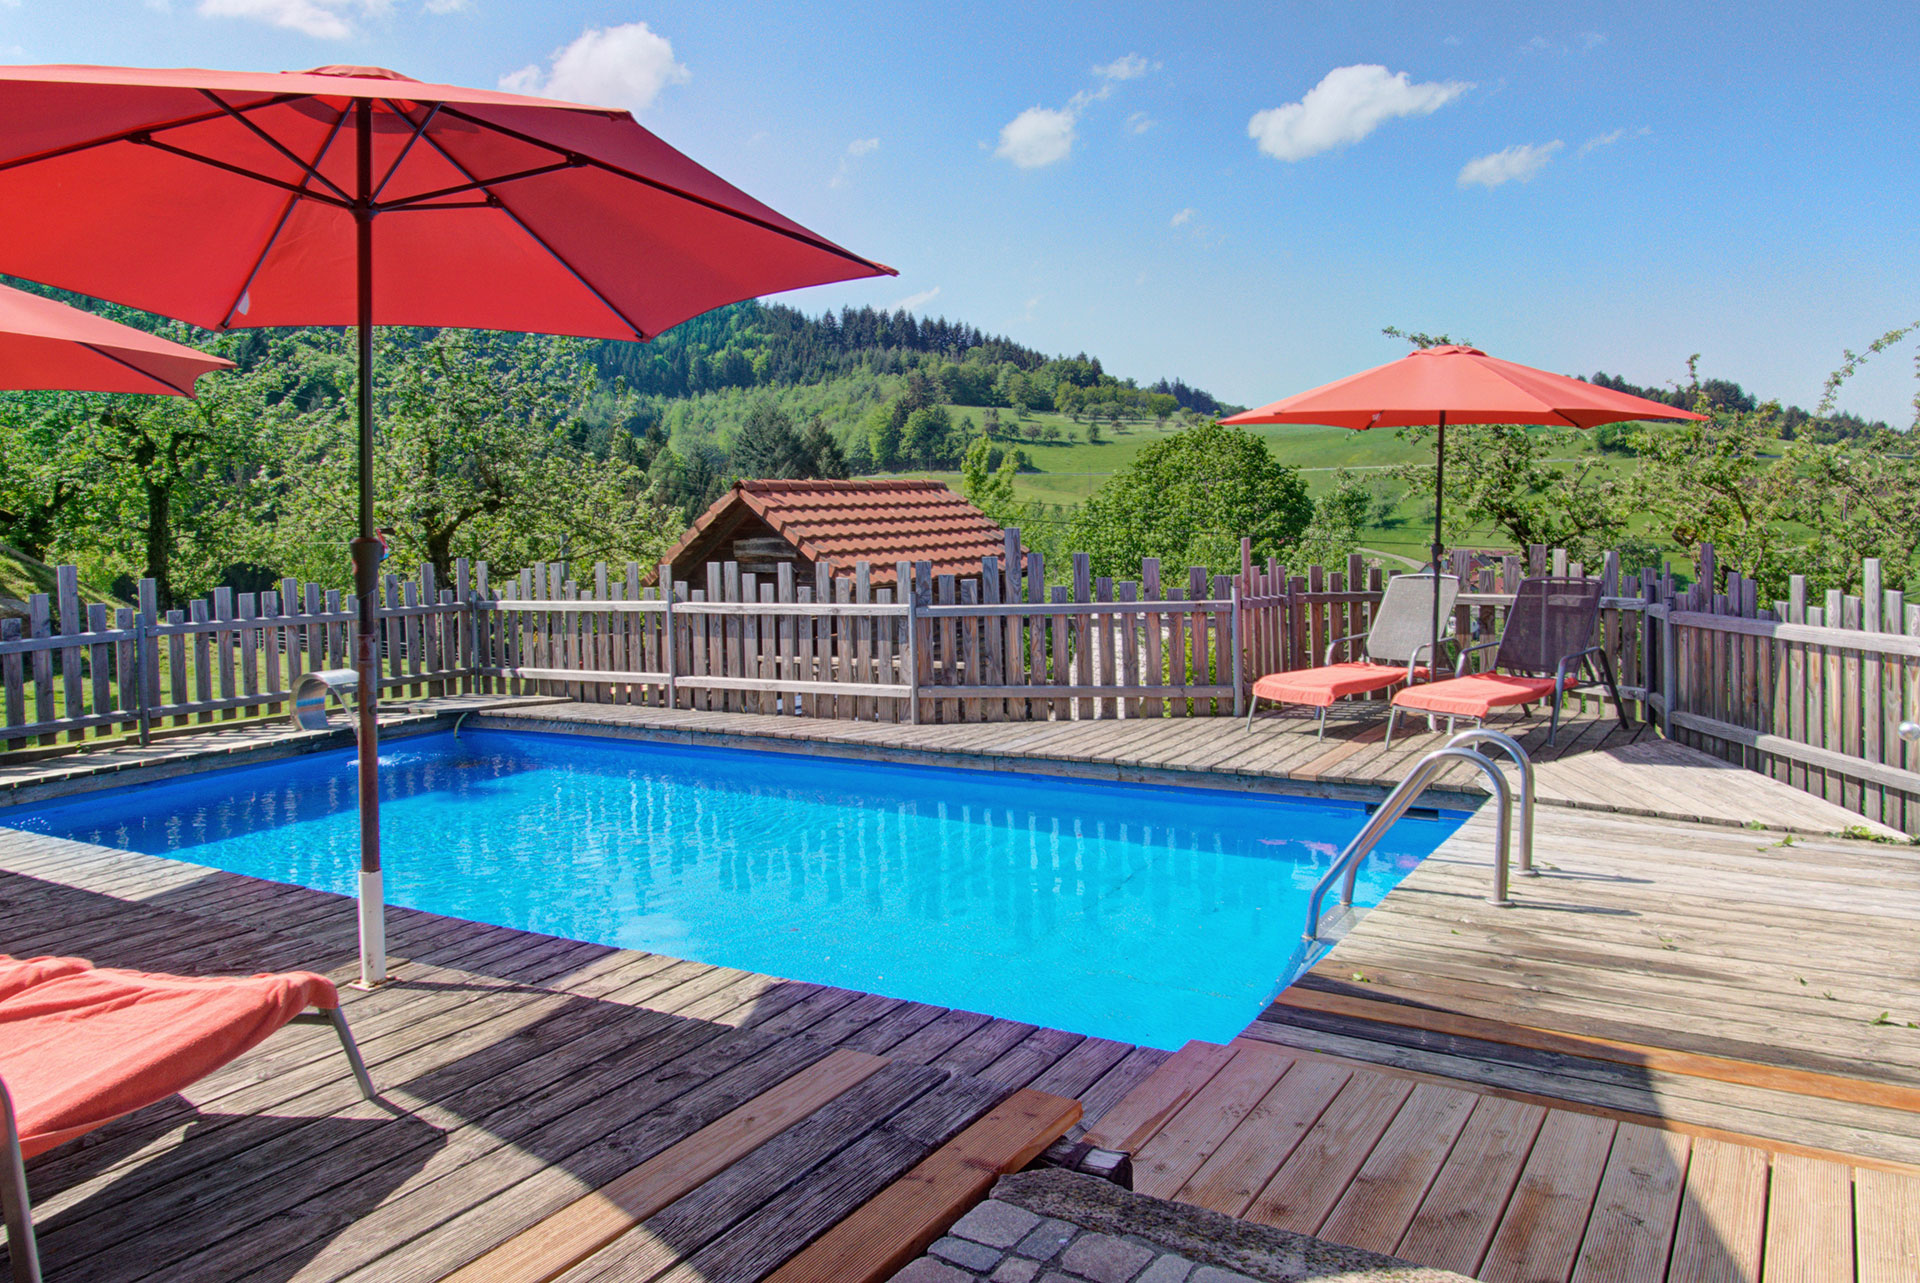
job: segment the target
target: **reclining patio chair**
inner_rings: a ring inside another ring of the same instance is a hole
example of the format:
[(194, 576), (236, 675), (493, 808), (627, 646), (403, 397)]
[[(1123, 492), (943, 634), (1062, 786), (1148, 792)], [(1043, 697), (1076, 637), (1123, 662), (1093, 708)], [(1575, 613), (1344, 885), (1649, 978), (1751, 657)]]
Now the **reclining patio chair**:
[[(1431, 574), (1400, 575), (1388, 581), (1368, 633), (1335, 639), (1327, 647), (1323, 666), (1269, 674), (1254, 682), (1248, 715), (1249, 733), (1260, 700), (1317, 707), (1318, 737), (1323, 739), (1328, 711), (1338, 700), (1382, 691), (1429, 676), (1428, 665), (1421, 663), (1432, 644), (1432, 623), (1436, 578)], [(1437, 581), (1441, 617), (1450, 615), (1460, 587), (1456, 576), (1440, 576)], [(1356, 641), (1362, 643), (1359, 660), (1335, 663), (1335, 655)]]
[[(1603, 584), (1595, 579), (1532, 578), (1520, 583), (1500, 639), (1469, 646), (1457, 657), (1455, 677), (1398, 691), (1390, 711), (1386, 744), (1390, 746), (1396, 718), (1402, 709), (1450, 719), (1471, 718), (1483, 724), (1496, 708), (1519, 706), (1529, 715), (1532, 703), (1552, 700), (1549, 745), (1554, 744), (1565, 692), (1602, 686), (1611, 694), (1622, 728), (1629, 723), (1605, 648), (1594, 644)], [(1472, 653), (1498, 646), (1492, 669), (1468, 676), (1465, 669)], [(1593, 680), (1580, 680), (1585, 671), (1594, 673)]]
[(318, 974), (299, 972), (236, 978), (196, 978), (97, 968), (84, 959), (49, 957), (17, 959), (0, 953), (0, 1199), (14, 1283), (38, 1283), (40, 1277), (23, 1161), (147, 1105), (163, 1100), (230, 1062), (291, 1021), (310, 1018), (332, 1023), (361, 1090), (369, 1100), (378, 1097), (345, 1021), (334, 984)]

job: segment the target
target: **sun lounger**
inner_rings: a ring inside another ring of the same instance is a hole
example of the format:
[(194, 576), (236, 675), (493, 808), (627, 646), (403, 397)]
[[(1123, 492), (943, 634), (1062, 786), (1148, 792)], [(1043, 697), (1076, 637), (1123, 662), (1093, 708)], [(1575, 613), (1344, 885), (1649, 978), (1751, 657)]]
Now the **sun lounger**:
[[(1431, 647), (1435, 577), (1429, 574), (1401, 575), (1388, 581), (1368, 633), (1335, 639), (1327, 648), (1323, 666), (1264, 675), (1254, 683), (1248, 714), (1248, 731), (1261, 699), (1318, 708), (1318, 735), (1323, 738), (1327, 712), (1338, 700), (1385, 690), (1429, 676), (1428, 666), (1420, 662)], [(1441, 616), (1450, 615), (1459, 589), (1458, 577), (1441, 575), (1438, 580)], [(1362, 642), (1360, 659), (1335, 663), (1335, 656), (1355, 642)]]
[[(1518, 706), (1529, 713), (1532, 703), (1552, 701), (1549, 744), (1554, 744), (1565, 692), (1599, 686), (1609, 691), (1622, 727), (1629, 724), (1605, 648), (1593, 644), (1599, 613), (1602, 585), (1598, 580), (1537, 578), (1520, 583), (1500, 639), (1467, 647), (1458, 658), (1454, 678), (1406, 688), (1394, 695), (1386, 743), (1390, 746), (1397, 715), (1403, 710), (1456, 719), (1464, 717), (1483, 722), (1497, 709)], [(1497, 646), (1493, 671), (1469, 675), (1464, 670), (1471, 654)], [(1582, 680), (1585, 672), (1596, 674), (1592, 680)]]
[(311, 1007), (333, 1025), (364, 1095), (376, 1094), (341, 1013), (336, 986), (322, 975), (299, 972), (232, 978), (195, 978), (94, 967), (78, 957), (16, 959), (0, 953), (0, 1202), (3, 1206), (15, 1283), (37, 1283), (38, 1273), (23, 1166), (24, 1160), (172, 1095), (243, 1054)]

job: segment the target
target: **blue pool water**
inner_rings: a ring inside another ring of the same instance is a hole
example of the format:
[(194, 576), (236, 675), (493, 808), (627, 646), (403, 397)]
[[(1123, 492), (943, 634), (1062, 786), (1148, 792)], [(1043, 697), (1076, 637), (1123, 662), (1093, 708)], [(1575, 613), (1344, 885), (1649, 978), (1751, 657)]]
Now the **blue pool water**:
[[(388, 899), (416, 909), (916, 1000), (1168, 1049), (1196, 1037), (1222, 1042), (1244, 1027), (1297, 968), (1306, 893), (1365, 818), (1358, 804), (904, 766), (569, 736), (466, 730), (391, 742), (382, 749), (383, 841)], [(346, 750), (118, 789), (0, 813), (0, 824), (351, 895), (358, 863), (353, 752)], [(1360, 871), (1355, 901), (1373, 904), (1459, 825), (1460, 815), (1403, 819)]]

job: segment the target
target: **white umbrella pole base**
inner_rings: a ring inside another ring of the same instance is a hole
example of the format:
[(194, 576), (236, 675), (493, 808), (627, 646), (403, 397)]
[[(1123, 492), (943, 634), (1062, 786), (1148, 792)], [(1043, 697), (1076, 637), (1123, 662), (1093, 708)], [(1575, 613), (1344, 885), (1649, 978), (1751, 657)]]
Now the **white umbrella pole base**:
[(387, 982), (387, 968), (384, 909), (383, 873), (362, 871), (359, 875), (359, 898), (360, 979), (350, 987), (369, 991)]

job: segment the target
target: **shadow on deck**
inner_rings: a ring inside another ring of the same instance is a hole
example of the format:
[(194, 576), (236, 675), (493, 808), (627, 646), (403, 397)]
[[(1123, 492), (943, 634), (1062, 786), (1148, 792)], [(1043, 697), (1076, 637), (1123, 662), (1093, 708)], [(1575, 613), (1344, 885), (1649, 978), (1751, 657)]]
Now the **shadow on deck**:
[[(632, 1222), (578, 1265), (577, 1278), (758, 1280), (1023, 1085), (1110, 1105), (1166, 1055), (918, 1004), (394, 909), (395, 981), (372, 994), (346, 991), (348, 1016), (391, 1113), (359, 1097), (329, 1031), (293, 1025), (192, 1089), (40, 1157), (28, 1166), (48, 1280), (436, 1280), (663, 1154), (648, 1185), (655, 1202), (625, 1209)], [(0, 935), (11, 952), (85, 954), (98, 963), (205, 973), (307, 967), (345, 976), (354, 956), (352, 905), (342, 898), (145, 857), (42, 841), (38, 858), (11, 852), (0, 878)]]

